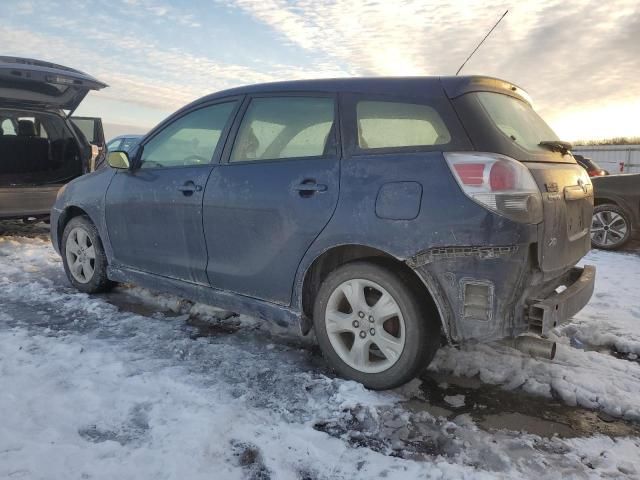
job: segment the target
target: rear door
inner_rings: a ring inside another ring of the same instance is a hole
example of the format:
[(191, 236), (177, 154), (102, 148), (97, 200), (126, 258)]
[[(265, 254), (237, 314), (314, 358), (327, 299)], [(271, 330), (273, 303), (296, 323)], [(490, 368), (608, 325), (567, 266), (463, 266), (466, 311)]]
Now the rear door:
[(93, 171), (103, 165), (106, 158), (106, 145), (102, 121), (102, 119), (98, 117), (70, 117), (71, 122), (80, 130), (90, 144), (96, 147), (97, 151), (94, 148), (87, 169), (89, 171)]
[(319, 94), (296, 95), (256, 96), (246, 100), (242, 121), (236, 128), (225, 154), (226, 160), (212, 173), (205, 192), (203, 207), (203, 222), (209, 258), (207, 272), (211, 286), (286, 305), (290, 303), (294, 277), (302, 257), (332, 216), (338, 199), (340, 159), (337, 135), (337, 109), (335, 96)]
[(239, 103), (235, 99), (222, 102), (200, 106), (180, 114), (144, 141), (141, 152), (132, 170), (118, 171), (106, 192), (106, 220), (114, 256), (114, 264), (162, 276), (208, 285), (206, 274), (207, 251), (202, 226), (202, 202), (205, 185), (219, 157), (223, 138)]

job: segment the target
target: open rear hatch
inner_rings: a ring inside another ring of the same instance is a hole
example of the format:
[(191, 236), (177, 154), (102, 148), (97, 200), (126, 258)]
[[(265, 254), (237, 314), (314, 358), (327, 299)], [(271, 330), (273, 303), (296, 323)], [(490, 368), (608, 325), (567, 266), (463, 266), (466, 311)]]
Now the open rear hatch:
[(12, 107), (19, 108), (32, 107), (44, 110), (65, 110), (70, 115), (78, 106), (90, 90), (100, 90), (108, 85), (83, 72), (70, 68), (47, 62), (24, 58), (0, 56), (0, 107)]

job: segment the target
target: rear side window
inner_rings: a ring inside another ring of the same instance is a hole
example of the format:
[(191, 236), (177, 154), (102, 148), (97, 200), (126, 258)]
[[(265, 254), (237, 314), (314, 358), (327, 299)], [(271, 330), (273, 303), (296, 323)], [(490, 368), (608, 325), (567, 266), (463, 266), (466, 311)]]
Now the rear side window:
[(291, 158), (320, 157), (334, 153), (334, 143), (332, 137), (334, 118), (334, 98), (296, 97), (270, 97), (253, 99), (244, 116), (230, 158), (230, 162), (249, 161), (258, 161)]
[(443, 120), (437, 111), (428, 105), (383, 101), (359, 101), (356, 106), (358, 133), (358, 145), (360, 149), (372, 149), (431, 146), (448, 144), (451, 140), (451, 136)]

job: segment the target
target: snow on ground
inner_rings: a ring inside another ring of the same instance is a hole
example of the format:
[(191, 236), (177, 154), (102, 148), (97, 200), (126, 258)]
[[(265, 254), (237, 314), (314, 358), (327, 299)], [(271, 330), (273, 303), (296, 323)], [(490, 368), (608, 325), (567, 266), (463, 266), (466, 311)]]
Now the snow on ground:
[[(484, 431), (466, 414), (448, 420), (408, 406), (419, 381), (393, 392), (371, 392), (356, 383), (333, 377), (315, 350), (292, 336), (275, 335), (252, 319), (230, 317), (227, 313), (137, 288), (121, 288), (116, 294), (159, 304), (156, 310), (118, 308), (109, 295), (87, 296), (69, 287), (60, 260), (44, 236), (0, 236), (0, 478), (56, 479), (233, 478), (269, 479), (444, 478), (638, 478), (640, 474), (640, 439), (632, 437), (545, 438), (511, 431)], [(599, 352), (561, 348), (557, 363), (528, 359), (509, 349), (478, 346), (463, 350), (445, 349), (437, 355), (435, 370), (457, 370), (464, 375), (479, 374), (483, 381), (559, 398), (636, 419), (640, 403), (640, 365)], [(639, 339), (640, 328), (632, 320), (637, 303), (630, 291), (620, 291), (611, 310), (593, 305), (578, 316), (571, 332), (585, 341), (602, 338), (608, 327), (591, 325), (599, 315), (607, 314), (612, 337), (598, 345), (619, 347), (625, 339)], [(612, 292), (640, 270), (639, 256), (597, 252), (587, 259), (611, 274), (606, 284), (598, 283), (597, 293)], [(213, 323), (236, 322), (239, 328), (203, 337), (187, 320), (197, 315)], [(558, 334), (566, 343), (568, 328)]]
[(597, 280), (594, 295), (590, 303), (574, 318), (573, 322), (557, 330), (558, 349), (554, 361), (532, 358), (504, 346), (472, 345), (459, 350), (451, 348), (441, 349), (430, 367), (433, 371), (446, 371), (458, 375), (473, 376), (478, 375), (483, 382), (501, 385), (508, 389), (520, 388), (527, 392), (561, 399), (567, 404), (602, 410), (611, 415), (640, 422), (640, 363), (622, 360), (601, 352), (572, 348), (570, 344), (570, 336), (574, 336), (588, 347), (607, 347), (623, 352), (640, 353), (640, 256), (636, 253), (593, 251), (585, 258), (584, 263), (595, 264), (597, 269)]

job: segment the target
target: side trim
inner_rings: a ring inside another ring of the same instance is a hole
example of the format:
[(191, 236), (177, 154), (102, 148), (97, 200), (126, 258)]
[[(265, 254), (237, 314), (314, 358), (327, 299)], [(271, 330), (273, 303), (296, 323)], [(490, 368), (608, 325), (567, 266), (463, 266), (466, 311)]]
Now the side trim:
[(253, 298), (214, 288), (156, 275), (136, 270), (121, 267), (109, 266), (106, 274), (110, 280), (126, 283), (133, 283), (144, 287), (169, 293), (238, 313), (255, 317), (272, 322), (282, 327), (299, 326), (301, 321), (301, 313), (292, 309)]

